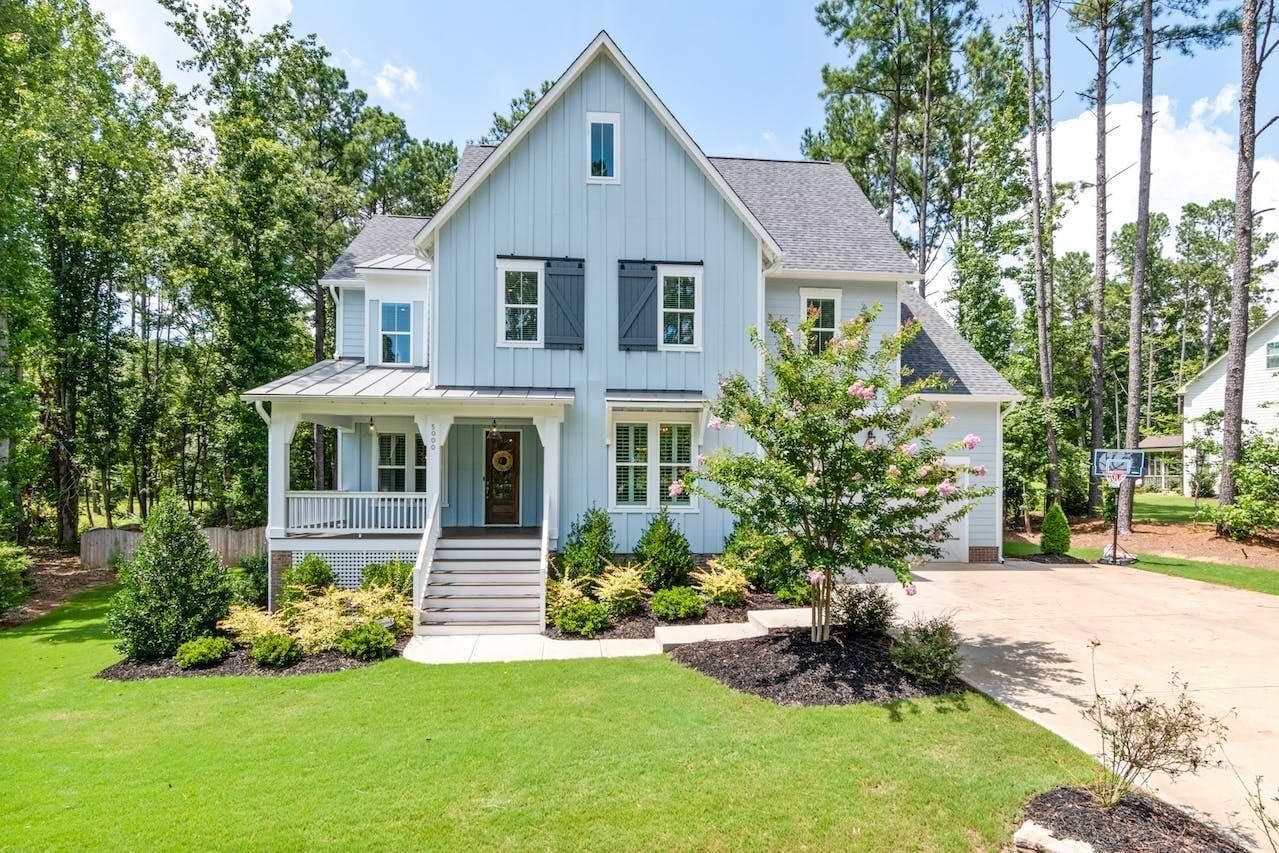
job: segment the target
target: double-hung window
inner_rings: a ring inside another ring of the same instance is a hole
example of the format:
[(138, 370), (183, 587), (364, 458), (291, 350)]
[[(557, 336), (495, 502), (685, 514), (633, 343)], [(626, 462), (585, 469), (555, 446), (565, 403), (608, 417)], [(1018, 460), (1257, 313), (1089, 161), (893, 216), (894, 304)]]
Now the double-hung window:
[(620, 114), (589, 112), (587, 116), (587, 124), (588, 138), (587, 142), (588, 160), (587, 180), (591, 183), (618, 183), (620, 162)]
[(499, 346), (516, 347), (541, 347), (543, 342), (544, 262), (529, 260), (501, 260), (498, 264), (498, 302), (499, 308), (497, 340)]
[(1279, 369), (1279, 341), (1267, 343), (1266, 356), (1266, 369)]
[(406, 436), (402, 433), (379, 433), (377, 437), (378, 443), (377, 472), (377, 491), (382, 492), (404, 492), (406, 488)]
[(380, 307), (381, 321), (381, 361), (385, 364), (409, 364), (411, 360), (411, 304), (405, 303), (383, 302)]
[(670, 495), (671, 484), (682, 478), (692, 468), (694, 453), (694, 424), (691, 418), (675, 413), (634, 413), (625, 413), (612, 427), (611, 467), (612, 510), (656, 512), (663, 507), (675, 510), (696, 510), (696, 502), (687, 491), (675, 496)]
[(840, 320), (842, 291), (838, 289), (800, 288), (801, 321), (812, 318), (814, 324), (809, 332), (807, 344), (810, 352), (818, 353), (831, 343), (838, 329)]
[(647, 423), (618, 423), (615, 428), (615, 459), (616, 463), (615, 498), (616, 504), (621, 507), (648, 507), (648, 458)]
[(689, 506), (691, 498), (687, 491), (673, 497), (669, 490), (672, 483), (680, 479), (691, 468), (692, 456), (692, 425), (685, 423), (662, 423), (658, 425), (659, 439), (659, 500), (662, 505), (673, 506)]
[(415, 431), (414, 436), (415, 449), (414, 454), (414, 480), (416, 492), (427, 492), (426, 483), (427, 463), (426, 448), (419, 432)]
[(702, 339), (702, 269), (697, 267), (660, 266), (658, 270), (660, 309), (659, 325), (660, 329), (659, 350), (686, 351), (700, 351)]

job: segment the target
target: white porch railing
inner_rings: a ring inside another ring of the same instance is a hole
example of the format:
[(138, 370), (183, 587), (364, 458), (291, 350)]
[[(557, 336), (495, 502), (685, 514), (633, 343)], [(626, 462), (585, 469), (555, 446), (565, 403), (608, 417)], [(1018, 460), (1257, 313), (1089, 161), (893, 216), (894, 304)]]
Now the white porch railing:
[(544, 488), (544, 494), (540, 548), (540, 609), (540, 630), (544, 631), (546, 627), (546, 591), (549, 567), (549, 545), (551, 526), (551, 520), (557, 516), (555, 499), (551, 488)]
[(425, 604), (424, 599), (429, 583), (429, 578), (435, 550), (441, 531), (441, 525), (438, 495), (432, 499), (426, 517), (427, 521), (422, 537), (414, 568), (413, 581), (414, 625), (418, 624), (419, 614)]
[(288, 491), (286, 495), (286, 532), (291, 533), (322, 533), (341, 534), (356, 533), (415, 532), (424, 528), (429, 508), (428, 494), (420, 493), (314, 491)]

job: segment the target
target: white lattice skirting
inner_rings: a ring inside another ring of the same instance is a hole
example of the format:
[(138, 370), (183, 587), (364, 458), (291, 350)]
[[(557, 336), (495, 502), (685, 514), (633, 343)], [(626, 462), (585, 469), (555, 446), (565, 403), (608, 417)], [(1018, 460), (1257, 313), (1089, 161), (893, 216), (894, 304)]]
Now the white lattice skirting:
[(396, 561), (413, 562), (416, 558), (416, 552), (402, 551), (295, 551), (292, 556), (293, 564), (298, 564), (303, 558), (312, 553), (329, 563), (332, 567), (337, 580), (337, 585), (344, 588), (357, 588), (362, 579), (365, 567), (369, 565)]

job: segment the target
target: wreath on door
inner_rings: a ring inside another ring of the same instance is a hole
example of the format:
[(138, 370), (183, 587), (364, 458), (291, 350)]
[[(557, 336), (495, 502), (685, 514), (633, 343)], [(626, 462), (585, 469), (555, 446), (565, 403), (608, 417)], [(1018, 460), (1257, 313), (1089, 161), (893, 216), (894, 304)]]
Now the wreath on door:
[(500, 450), (495, 452), (491, 460), (492, 468), (498, 472), (507, 472), (512, 468), (514, 459), (512, 453), (507, 450)]

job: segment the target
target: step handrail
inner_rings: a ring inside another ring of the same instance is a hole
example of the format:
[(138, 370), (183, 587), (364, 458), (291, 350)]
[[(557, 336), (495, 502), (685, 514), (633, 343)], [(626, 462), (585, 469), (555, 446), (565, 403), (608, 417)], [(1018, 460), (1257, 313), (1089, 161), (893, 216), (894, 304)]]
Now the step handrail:
[(416, 623), (419, 613), (423, 610), (436, 546), (440, 533), (440, 518), (439, 495), (438, 490), (431, 500), (425, 520), (425, 526), (414, 568), (413, 581), (414, 618)]
[(548, 577), (549, 561), (550, 520), (554, 515), (555, 503), (550, 489), (544, 489), (544, 500), (540, 546), (539, 621), (541, 632), (546, 630), (546, 590)]

